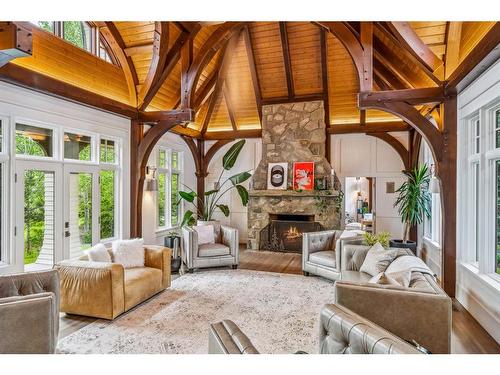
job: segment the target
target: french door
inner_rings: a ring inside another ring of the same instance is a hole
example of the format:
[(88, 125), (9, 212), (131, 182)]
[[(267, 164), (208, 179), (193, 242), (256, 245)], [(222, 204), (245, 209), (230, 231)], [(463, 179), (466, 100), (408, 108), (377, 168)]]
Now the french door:
[(62, 191), (61, 168), (60, 164), (41, 161), (18, 160), (16, 164), (14, 180), (16, 201), (15, 210), (15, 223), (14, 232), (16, 249), (14, 267), (17, 272), (38, 270), (51, 268), (56, 261), (62, 258), (62, 238), (61, 234), (62, 218), (60, 214), (62, 210)]
[(63, 255), (65, 259), (70, 259), (77, 258), (82, 255), (84, 250), (89, 248), (99, 241), (99, 214), (100, 210), (99, 203), (99, 169), (95, 166), (91, 166), (75, 164), (76, 165), (68, 164), (64, 166), (64, 251)]

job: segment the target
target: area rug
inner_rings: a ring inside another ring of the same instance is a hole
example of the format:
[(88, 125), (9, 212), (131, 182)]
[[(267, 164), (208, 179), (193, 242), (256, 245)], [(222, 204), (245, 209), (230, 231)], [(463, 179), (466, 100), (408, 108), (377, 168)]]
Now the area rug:
[(208, 335), (210, 323), (226, 319), (233, 320), (247, 335), (261, 353), (293, 353), (299, 350), (318, 354), (319, 315), (323, 305), (334, 301), (334, 290), (333, 283), (320, 278), (246, 270), (208, 270), (184, 275), (174, 280), (170, 288), (111, 322), (104, 320), (98, 320), (61, 340), (58, 345), (58, 353), (108, 353), (139, 354), (158, 353), (203, 354), (208, 353)]

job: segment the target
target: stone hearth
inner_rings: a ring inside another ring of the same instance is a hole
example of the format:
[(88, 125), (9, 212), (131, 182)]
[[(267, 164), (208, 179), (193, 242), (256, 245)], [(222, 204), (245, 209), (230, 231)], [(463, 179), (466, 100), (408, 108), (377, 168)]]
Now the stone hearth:
[[(323, 102), (319, 101), (288, 104), (279, 104), (263, 106), (262, 137), (262, 158), (253, 176), (248, 207), (248, 248), (255, 250), (259, 249), (261, 230), (269, 224), (271, 215), (282, 214), (314, 216), (314, 221), (320, 224), (324, 229), (340, 228), (340, 211), (337, 203), (338, 191), (332, 190), (320, 191), (295, 191), (291, 190), (293, 178), (293, 163), (311, 161), (315, 162), (315, 177), (327, 177), (331, 185), (339, 186), (331, 182), (331, 167), (325, 156), (325, 141), (326, 137)], [(287, 186), (290, 190), (267, 190), (267, 183), (268, 163), (288, 162), (288, 177)]]

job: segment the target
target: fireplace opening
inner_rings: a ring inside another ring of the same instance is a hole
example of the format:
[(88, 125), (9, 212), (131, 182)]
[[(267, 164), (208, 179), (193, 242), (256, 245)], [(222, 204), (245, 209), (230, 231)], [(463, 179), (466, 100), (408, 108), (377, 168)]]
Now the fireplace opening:
[(265, 250), (283, 252), (291, 252), (302, 253), (302, 237), (303, 233), (318, 231), (322, 229), (322, 225), (316, 222), (313, 215), (279, 214), (271, 214), (269, 224), (261, 230), (260, 237), (260, 249)]

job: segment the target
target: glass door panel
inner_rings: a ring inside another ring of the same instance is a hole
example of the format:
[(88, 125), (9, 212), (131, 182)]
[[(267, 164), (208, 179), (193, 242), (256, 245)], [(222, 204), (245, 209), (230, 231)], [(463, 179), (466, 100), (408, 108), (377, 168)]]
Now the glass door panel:
[(69, 175), (69, 193), (67, 197), (67, 202), (69, 210), (69, 222), (67, 222), (65, 230), (65, 236), (69, 238), (69, 242), (70, 258), (78, 257), (82, 255), (84, 250), (92, 247), (92, 229), (93, 225), (92, 221), (93, 211), (93, 174), (84, 172), (71, 172)]

